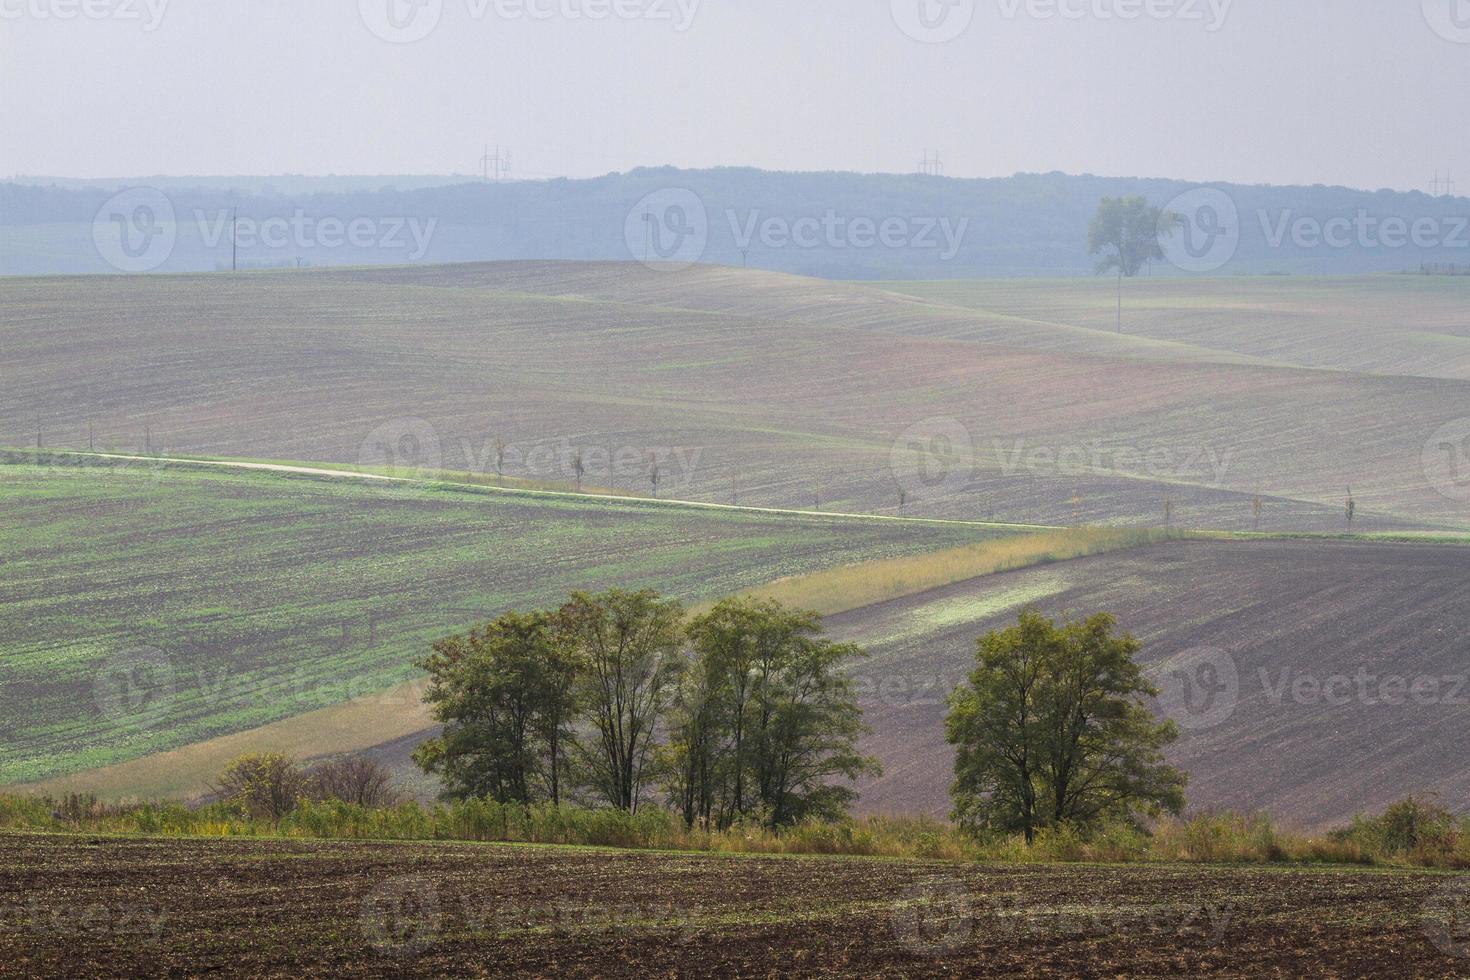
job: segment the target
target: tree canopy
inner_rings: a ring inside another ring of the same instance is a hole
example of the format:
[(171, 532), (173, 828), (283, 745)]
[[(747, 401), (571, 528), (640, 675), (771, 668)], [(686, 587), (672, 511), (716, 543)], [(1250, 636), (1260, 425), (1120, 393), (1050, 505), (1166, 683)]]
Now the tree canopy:
[(1145, 699), (1158, 695), (1133, 658), (1141, 646), (1130, 634), (1115, 635), (1115, 620), (1104, 613), (1060, 625), (1028, 609), (1013, 627), (988, 634), (978, 641), (975, 669), (951, 697), (945, 738), (957, 747), (952, 793), (955, 819), (973, 830), (1023, 832), (1029, 843), (1039, 829), (1065, 824), (1084, 826), (1108, 819), (1136, 820), (1142, 816), (1183, 810), (1186, 776), (1164, 762), (1163, 749), (1178, 737), (1173, 722), (1156, 722)]

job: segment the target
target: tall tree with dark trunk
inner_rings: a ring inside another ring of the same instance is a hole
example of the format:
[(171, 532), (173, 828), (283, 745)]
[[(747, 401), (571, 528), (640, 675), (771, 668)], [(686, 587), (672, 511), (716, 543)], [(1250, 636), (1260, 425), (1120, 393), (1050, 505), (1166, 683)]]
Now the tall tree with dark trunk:
[(681, 675), (682, 606), (675, 600), (664, 600), (651, 590), (632, 592), (613, 590), (597, 595), (576, 592), (558, 614), (559, 628), (582, 667), (577, 699), (594, 732), (582, 746), (582, 757), (592, 786), (610, 805), (634, 812), (640, 802), (659, 721)]

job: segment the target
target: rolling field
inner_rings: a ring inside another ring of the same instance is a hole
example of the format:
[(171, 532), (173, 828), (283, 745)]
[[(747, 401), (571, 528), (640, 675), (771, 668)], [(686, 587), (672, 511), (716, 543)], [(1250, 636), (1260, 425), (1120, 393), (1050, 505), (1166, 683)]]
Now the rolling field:
[(1353, 279), (1298, 277), (1144, 278), (1124, 283), (1123, 336), (1116, 334), (1116, 285), (1108, 279), (1013, 279), (883, 284), (885, 289), (935, 304), (972, 311), (981, 317), (967, 328), (956, 319), (953, 328), (933, 336), (1131, 356), (1268, 364), (1371, 374), (1470, 380), (1470, 305), (1465, 284), (1448, 277), (1386, 275)]
[(867, 719), (875, 730), (866, 747), (885, 761), (885, 776), (863, 787), (862, 809), (878, 812), (947, 812), (952, 753), (943, 740), (944, 695), (973, 667), (975, 638), (1007, 623), (1029, 602), (1051, 616), (1107, 610), (1144, 643), (1140, 658), (1164, 694), (1159, 708), (1182, 727), (1170, 759), (1191, 774), (1187, 795), (1192, 810), (1266, 811), (1285, 824), (1310, 830), (1336, 824), (1414, 793), (1436, 793), (1453, 809), (1470, 799), (1470, 761), (1461, 750), (1470, 715), (1470, 606), (1470, 551), (1457, 545), (1297, 540), (1215, 541), (1193, 539), (999, 574), (831, 617), (833, 634), (863, 644), (873, 656), (860, 670)]
[(544, 847), (117, 838), (0, 833), (0, 963), (20, 974), (163, 976), (232, 972), (264, 977), (445, 975), (686, 976), (695, 962), (700, 976), (1111, 976), (1450, 976), (1467, 968), (1466, 878), (1439, 874), (1193, 867), (991, 866), (869, 859), (719, 857)]
[(77, 771), (236, 732), (376, 693), (418, 674), (411, 665), (434, 639), (512, 607), (559, 602), (570, 590), (649, 586), (689, 600), (713, 599), (778, 578), (857, 562), (924, 553), (996, 536), (997, 532), (969, 526), (686, 508), (657, 503), (417, 485), (370, 485), (362, 481), (175, 466), (32, 464), (0, 464), (0, 659), (6, 666), (0, 693), (0, 784)]
[[(394, 458), (430, 468), (494, 472), (497, 439), (508, 447), (506, 475), (569, 482), (572, 453), (587, 453), (589, 483), (649, 493), (657, 460), (660, 495), (711, 501), (1047, 524), (1164, 524), (1193, 527), (1252, 529), (1259, 494), (1261, 530), (1344, 530), (1343, 504), (1351, 486), (1360, 531), (1466, 526), (1470, 475), (1440, 465), (1442, 427), (1467, 418), (1470, 390), (1442, 344), (1453, 346), (1465, 283), (1416, 279), (1311, 281), (1251, 280), (1241, 302), (1208, 316), (1212, 285), (1151, 313), (1156, 330), (1181, 336), (1093, 343), (1102, 284), (982, 287), (1015, 292), (1001, 313), (965, 307), (966, 295), (905, 296), (870, 287), (706, 266), (671, 274), (628, 263), (511, 263), (239, 275), (14, 279), (0, 300), (0, 445), (43, 445), (347, 463)], [(1407, 360), (1393, 376), (1387, 357), (1320, 371), (1321, 358), (1287, 350), (1357, 350), (1380, 312)], [(1037, 307), (1049, 296), (1086, 314)], [(1431, 353), (1415, 354), (1418, 332), (1433, 340)], [(1365, 310), (1344, 327), (1343, 311), (1358, 304)], [(1437, 377), (1420, 365), (1450, 365)]]

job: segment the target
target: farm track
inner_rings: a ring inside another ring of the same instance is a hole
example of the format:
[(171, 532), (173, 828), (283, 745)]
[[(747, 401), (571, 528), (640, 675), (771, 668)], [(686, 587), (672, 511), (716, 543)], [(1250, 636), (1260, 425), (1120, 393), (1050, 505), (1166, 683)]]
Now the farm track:
[(521, 846), (124, 838), (0, 833), (0, 974), (92, 977), (209, 975), (266, 977), (447, 975), (510, 976), (1055, 976), (1444, 976), (1470, 969), (1464, 913), (1468, 879), (1420, 873), (1165, 866), (981, 866), (865, 859), (728, 857)]

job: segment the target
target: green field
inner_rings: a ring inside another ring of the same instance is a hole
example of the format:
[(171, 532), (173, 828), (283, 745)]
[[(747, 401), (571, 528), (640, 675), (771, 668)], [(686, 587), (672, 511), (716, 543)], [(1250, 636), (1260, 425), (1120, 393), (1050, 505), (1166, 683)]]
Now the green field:
[[(15, 453), (0, 469), (0, 552), (6, 559), (0, 586), (0, 658), (6, 665), (0, 712), (8, 721), (0, 741), (0, 782), (26, 780), (99, 766), (256, 726), (379, 691), (416, 674), (411, 665), (433, 639), (512, 607), (555, 603), (572, 590), (648, 586), (690, 600), (711, 599), (779, 578), (861, 561), (922, 553), (984, 539), (998, 533), (971, 526), (775, 514), (429, 485), (373, 485), (349, 479), (95, 462), (37, 466)], [(131, 700), (116, 680), (136, 674), (149, 686)]]

